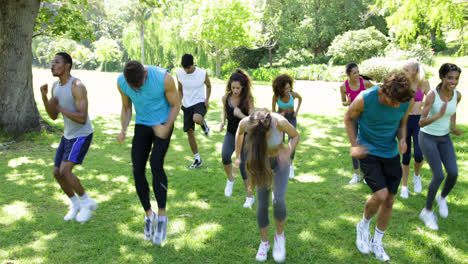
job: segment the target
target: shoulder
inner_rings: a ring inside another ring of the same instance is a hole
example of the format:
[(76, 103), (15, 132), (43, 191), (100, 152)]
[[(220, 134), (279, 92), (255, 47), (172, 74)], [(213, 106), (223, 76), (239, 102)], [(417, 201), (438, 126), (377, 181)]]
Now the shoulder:
[(291, 92), (291, 93), (294, 98), (300, 97), (300, 94), (294, 91)]
[(457, 96), (457, 102), (460, 102), (462, 95), (460, 91), (456, 90)]
[(341, 90), (346, 90), (346, 82), (343, 82), (340, 86)]
[(227, 97), (228, 99), (229, 94), (224, 94), (222, 98), (222, 102), (225, 103), (226, 103)]
[(84, 84), (80, 79), (76, 78), (75, 78), (72, 83), (72, 89), (77, 89), (81, 90), (82, 89), (86, 90), (86, 88)]

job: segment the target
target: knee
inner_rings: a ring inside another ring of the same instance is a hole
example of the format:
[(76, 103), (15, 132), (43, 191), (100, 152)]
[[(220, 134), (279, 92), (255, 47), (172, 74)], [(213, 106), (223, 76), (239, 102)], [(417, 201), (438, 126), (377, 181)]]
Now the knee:
[(194, 135), (194, 131), (193, 128), (189, 128), (187, 131), (188, 136), (193, 136)]
[(286, 204), (284, 199), (278, 200), (277, 200), (275, 196), (273, 203), (274, 216), (276, 220), (283, 221), (286, 217)]
[(68, 167), (64, 166), (66, 167), (61, 167), (59, 170), (60, 177), (67, 177), (71, 175), (71, 171)]
[(390, 194), (385, 201), (384, 204), (384, 206), (388, 208), (392, 208), (394, 203), (395, 199), (394, 195), (390, 196)]
[(232, 164), (232, 161), (231, 156), (228, 155), (224, 153), (222, 153), (222, 161), (223, 165), (227, 165)]
[(60, 169), (56, 167), (55, 167), (53, 171), (53, 174), (56, 179), (57, 179), (61, 178)]
[(194, 114), (193, 117), (193, 121), (196, 123), (201, 125), (203, 122), (203, 118), (202, 116), (198, 114)]
[(389, 196), (389, 193), (387, 189), (385, 189), (375, 192), (373, 196), (371, 197), (379, 203), (381, 203), (386, 202)]

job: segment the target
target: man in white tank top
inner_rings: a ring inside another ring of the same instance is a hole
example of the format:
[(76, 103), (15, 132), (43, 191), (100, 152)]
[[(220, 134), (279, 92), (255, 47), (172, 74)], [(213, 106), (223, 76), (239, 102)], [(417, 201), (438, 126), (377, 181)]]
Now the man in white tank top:
[[(206, 136), (209, 136), (210, 130), (204, 118), (205, 115), (209, 106), (209, 101), (211, 90), (211, 85), (210, 80), (206, 71), (200, 68), (194, 66), (192, 54), (183, 54), (181, 63), (183, 67), (183, 69), (177, 72), (178, 85), (178, 89), (181, 102), (183, 101), (182, 109), (184, 114), (184, 132), (187, 132), (189, 144), (194, 155), (194, 161), (190, 168), (192, 169), (202, 166), (202, 161), (198, 152), (198, 148), (194, 134), (195, 123), (201, 126)], [(205, 85), (206, 87), (206, 96), (205, 93)]]
[(72, 65), (72, 59), (68, 53), (56, 53), (51, 69), (53, 76), (58, 77), (58, 81), (54, 83), (50, 100), (48, 98), (48, 84), (41, 85), (42, 98), (48, 115), (55, 121), (61, 112), (64, 119), (64, 133), (56, 153), (55, 161), (55, 165), (53, 173), (57, 181), (60, 185), (62, 189), (71, 201), (70, 209), (64, 218), (65, 221), (76, 219), (79, 222), (87, 222), (90, 218), (93, 211), (97, 209), (97, 203), (89, 197), (77, 177), (72, 171), (75, 165), (82, 163), (91, 143), (93, 134), (93, 129), (88, 114), (88, 104), (86, 87), (80, 80), (72, 76), (70, 72)]

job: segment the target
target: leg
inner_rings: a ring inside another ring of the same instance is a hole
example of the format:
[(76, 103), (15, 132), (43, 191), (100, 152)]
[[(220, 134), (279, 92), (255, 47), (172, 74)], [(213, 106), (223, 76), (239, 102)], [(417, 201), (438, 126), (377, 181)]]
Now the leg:
[(392, 210), (395, 198), (395, 195), (387, 192), (387, 194), (386, 198), (382, 201), (381, 202), (377, 215), (377, 228), (380, 230), (385, 231), (387, 227), (390, 220), (392, 214)]
[(448, 195), (456, 183), (458, 175), (458, 169), (456, 159), (455, 151), (451, 140), (449, 135), (446, 136), (446, 143), (439, 145), (439, 149), (442, 161), (444, 165), (447, 174), (447, 178), (441, 193), (441, 197), (444, 198)]
[(232, 161), (231, 157), (234, 151), (235, 145), (234, 147), (235, 141), (234, 135), (228, 132), (224, 135), (224, 139), (222, 147), (222, 161), (225, 172), (227, 176), (230, 181), (234, 181), (234, 178), (232, 174)]
[(141, 203), (148, 217), (152, 216), (152, 213), (149, 195), (149, 186), (145, 174), (146, 169), (146, 165), (152, 145), (152, 139), (154, 135), (151, 127), (140, 125), (135, 125), (135, 132), (132, 145), (131, 155), (133, 167), (133, 173), (135, 184), (136, 190)]
[(196, 113), (193, 116), (193, 122), (199, 125), (203, 125), (204, 121), (204, 117), (200, 114)]
[(196, 140), (194, 135), (194, 131), (193, 128), (189, 128), (191, 129), (188, 129), (187, 134), (189, 143), (193, 154), (197, 154), (198, 152), (198, 148)]
[(284, 226), (286, 218), (287, 213), (285, 199), (285, 194), (288, 186), (289, 166), (282, 168), (276, 163), (274, 167), (274, 198), (273, 202), (274, 216), (276, 224), (277, 230), (277, 234), (282, 234), (284, 230)]
[(409, 175), (409, 166), (411, 158), (411, 146), (412, 148), (411, 142), (413, 130), (412, 127), (413, 123), (407, 122), (410, 123), (407, 127), (406, 141), (407, 145), (407, 151), (403, 154), (402, 165), (401, 163), (402, 171), (402, 186), (407, 188), (408, 184), (407, 183)]
[(61, 175), (59, 167), (54, 167), (54, 169), (53, 173), (55, 178), (61, 187), (61, 188), (69, 198), (70, 198), (76, 195), (75, 194), (72, 187), (71, 186), (65, 178), (65, 177)]
[(80, 196), (83, 196), (85, 191), (81, 184), (80, 180), (72, 173), (72, 170), (75, 165), (75, 163), (68, 161), (63, 161), (60, 166), (60, 174), (63, 178), (73, 190), (75, 192)]
[(264, 187), (260, 188), (257, 188), (257, 198), (258, 202), (257, 209), (257, 221), (262, 241), (268, 241), (268, 227), (269, 223), (268, 212), (269, 203), (270, 189), (267, 189), (265, 185)]

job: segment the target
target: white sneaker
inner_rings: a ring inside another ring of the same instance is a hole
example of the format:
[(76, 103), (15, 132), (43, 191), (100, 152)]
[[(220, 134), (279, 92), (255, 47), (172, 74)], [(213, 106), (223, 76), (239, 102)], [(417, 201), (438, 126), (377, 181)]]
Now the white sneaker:
[(439, 193), (436, 197), (437, 202), (439, 207), (439, 213), (442, 218), (447, 218), (448, 216), (448, 210), (447, 201), (444, 197), (443, 199)]
[(359, 222), (356, 226), (357, 234), (356, 241), (356, 245), (359, 251), (364, 254), (369, 254), (370, 252), (370, 234), (369, 230), (363, 227), (362, 226), (361, 222)]
[(158, 221), (156, 231), (153, 237), (153, 244), (158, 245), (160, 245), (166, 240), (167, 234), (168, 219), (166, 217), (166, 221)]
[(294, 170), (294, 165), (290, 165), (289, 179), (294, 179), (295, 175)]
[(263, 262), (267, 260), (267, 255), (270, 248), (270, 245), (268, 241), (266, 242), (261, 241), (259, 248), (256, 255), (256, 260), (260, 262)]
[(151, 240), (154, 234), (155, 228), (155, 223), (157, 216), (155, 212), (153, 212), (151, 216), (148, 218), (145, 217), (144, 237), (144, 239), (148, 241)]
[(348, 184), (355, 184), (360, 181), (360, 175), (358, 174), (354, 174), (352, 178), (349, 182)]
[(273, 259), (277, 262), (284, 262), (286, 255), (285, 240), (284, 231), (282, 235), (275, 234), (275, 240), (273, 250)]
[(367, 183), (364, 177), (363, 178), (363, 183), (367, 185)]
[(423, 208), (419, 216), (422, 221), (424, 222), (427, 227), (433, 230), (438, 230), (437, 219), (436, 215), (432, 212), (434, 211), (427, 211), (426, 208)]
[(409, 191), (407, 186), (402, 186), (400, 192), (400, 197), (405, 198), (403, 199), (408, 199), (409, 195)]
[(75, 219), (80, 210), (80, 206), (74, 206), (73, 204), (69, 206), (69, 210), (67, 214), (65, 215), (64, 220), (67, 221)]
[(224, 192), (226, 197), (230, 197), (232, 195), (233, 189), (233, 188), (235, 181), (232, 181), (232, 182), (228, 179), (226, 184)]
[(93, 199), (89, 198), (85, 199), (87, 200), (81, 202), (81, 208), (79, 213), (76, 217), (76, 221), (81, 222), (85, 222), (89, 221), (89, 220), (92, 215), (93, 211), (94, 211), (97, 209), (98, 205)]
[(251, 208), (253, 205), (255, 201), (255, 199), (252, 195), (252, 197), (246, 197), (246, 200), (243, 206), (245, 208)]
[(203, 132), (204, 132), (204, 135), (208, 137), (210, 134), (210, 129), (207, 124), (206, 121), (205, 119), (203, 124), (205, 128)]
[(378, 260), (385, 262), (390, 260), (390, 258), (386, 253), (384, 250), (383, 245), (384, 244), (380, 243), (373, 242), (371, 245), (371, 250), (375, 255)]
[(422, 189), (422, 185), (421, 178), (422, 177), (414, 175), (413, 178), (414, 193), (415, 192), (417, 194), (421, 193)]

